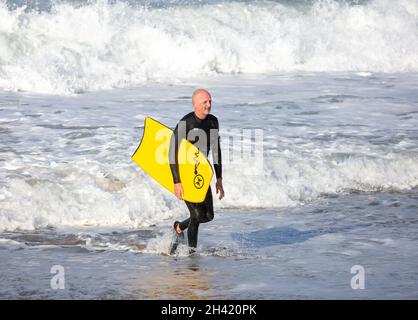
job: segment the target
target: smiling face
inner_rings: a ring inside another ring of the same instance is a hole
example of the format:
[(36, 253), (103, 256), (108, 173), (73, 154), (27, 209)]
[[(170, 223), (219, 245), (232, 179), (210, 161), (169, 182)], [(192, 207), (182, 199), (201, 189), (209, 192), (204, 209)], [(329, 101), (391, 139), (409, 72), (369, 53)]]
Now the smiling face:
[(201, 119), (205, 119), (210, 112), (211, 110), (211, 98), (210, 93), (205, 90), (201, 89), (197, 89), (193, 94), (192, 101), (194, 111), (197, 117)]

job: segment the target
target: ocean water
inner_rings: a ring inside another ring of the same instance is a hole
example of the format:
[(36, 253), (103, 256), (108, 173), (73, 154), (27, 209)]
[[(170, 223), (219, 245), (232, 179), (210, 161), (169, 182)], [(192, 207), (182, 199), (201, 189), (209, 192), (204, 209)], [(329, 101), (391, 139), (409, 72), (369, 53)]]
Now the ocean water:
[[(0, 299), (326, 299), (417, 299), (418, 191), (418, 57), (418, 1), (246, 1), (1, 1), (0, 11)], [(171, 127), (191, 109), (190, 94), (199, 86), (210, 90), (213, 100), (212, 113), (219, 118), (224, 165), (225, 199), (214, 198), (215, 220), (200, 226), (197, 255), (189, 256), (184, 245), (177, 256), (167, 256), (173, 222), (188, 216), (186, 206), (154, 182), (130, 159), (142, 136), (145, 116), (150, 116)], [(65, 271), (65, 288), (57, 289), (51, 284), (56, 266)]]

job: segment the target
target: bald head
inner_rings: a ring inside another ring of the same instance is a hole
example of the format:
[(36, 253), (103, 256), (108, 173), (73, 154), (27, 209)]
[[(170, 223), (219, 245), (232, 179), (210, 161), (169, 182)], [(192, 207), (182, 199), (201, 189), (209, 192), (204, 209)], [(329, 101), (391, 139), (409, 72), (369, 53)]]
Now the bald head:
[(199, 99), (202, 97), (211, 97), (208, 91), (204, 89), (198, 89), (194, 91), (192, 97), (192, 102), (193, 104)]
[(210, 112), (211, 108), (211, 96), (207, 90), (202, 89), (198, 89), (193, 92), (192, 99), (192, 103), (196, 116), (201, 119), (205, 119)]

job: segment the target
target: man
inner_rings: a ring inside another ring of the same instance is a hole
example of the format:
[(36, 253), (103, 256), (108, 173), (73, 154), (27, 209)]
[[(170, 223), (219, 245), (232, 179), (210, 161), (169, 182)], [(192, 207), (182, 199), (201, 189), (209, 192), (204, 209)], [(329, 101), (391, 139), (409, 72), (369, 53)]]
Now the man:
[[(178, 151), (179, 145), (183, 138), (192, 143), (207, 157), (212, 146), (213, 161), (216, 177), (216, 193), (219, 194), (219, 199), (224, 198), (224, 192), (222, 182), (222, 174), (221, 151), (219, 137), (219, 128), (218, 119), (214, 116), (210, 114), (211, 108), (211, 97), (208, 91), (201, 89), (197, 89), (192, 96), (192, 103), (194, 111), (184, 116), (177, 125), (174, 131), (170, 145), (169, 155), (171, 172), (172, 172), (174, 185), (174, 193), (178, 199), (182, 199), (183, 193), (183, 189), (180, 179), (178, 163)], [(193, 248), (197, 247), (198, 232), (199, 224), (207, 222), (212, 220), (214, 216), (212, 194), (210, 185), (205, 200), (201, 203), (193, 203), (186, 201), (185, 202), (190, 212), (190, 217), (182, 222), (176, 221), (173, 226), (178, 235), (182, 235), (182, 232), (187, 228), (188, 241), (189, 247)], [(175, 246), (171, 253), (175, 250)]]

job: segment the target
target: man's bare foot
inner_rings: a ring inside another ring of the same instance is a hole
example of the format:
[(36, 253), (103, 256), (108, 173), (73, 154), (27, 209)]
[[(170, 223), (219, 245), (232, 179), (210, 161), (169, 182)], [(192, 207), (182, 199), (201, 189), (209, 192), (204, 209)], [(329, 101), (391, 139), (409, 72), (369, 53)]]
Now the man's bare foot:
[(177, 234), (181, 234), (183, 231), (182, 229), (181, 231), (180, 224), (177, 220), (174, 224), (174, 228)]

